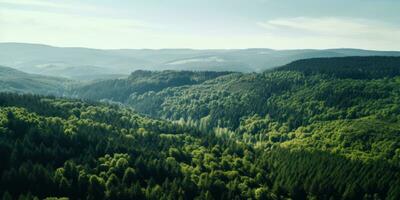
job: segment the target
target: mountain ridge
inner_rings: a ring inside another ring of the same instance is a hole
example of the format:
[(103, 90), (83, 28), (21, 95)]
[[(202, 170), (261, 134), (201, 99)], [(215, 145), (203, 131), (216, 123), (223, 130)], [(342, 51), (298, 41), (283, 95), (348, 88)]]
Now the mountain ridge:
[[(127, 75), (133, 71), (138, 70), (182, 70), (205, 71), (225, 71), (248, 72), (259, 72), (279, 66), (284, 65), (296, 60), (301, 59), (320, 57), (332, 57), (384, 55), (396, 56), (400, 56), (400, 52), (396, 51), (376, 51), (360, 49), (307, 49), (277, 50), (265, 48), (233, 49), (132, 49), (99, 49), (75, 47), (57, 47), (48, 45), (19, 43), (0, 43), (0, 65), (12, 67), (29, 73), (33, 73), (45, 75), (58, 76), (81, 80), (86, 79), (94, 79), (110, 75), (114, 76), (118, 74)], [(92, 68), (93, 70), (86, 71), (82, 70), (81, 76), (76, 76), (72, 73), (70, 73), (71, 69), (79, 69)]]

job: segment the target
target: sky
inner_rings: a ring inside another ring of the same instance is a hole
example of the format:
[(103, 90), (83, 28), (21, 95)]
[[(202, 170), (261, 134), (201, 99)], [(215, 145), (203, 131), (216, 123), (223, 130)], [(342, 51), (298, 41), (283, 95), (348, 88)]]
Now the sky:
[(218, 49), (261, 48), (284, 49), (304, 49), (355, 48), (379, 50), (400, 50), (400, 0), (241, 0), (0, 0), (0, 42), (38, 43), (66, 47), (84, 47), (106, 49), (115, 49), (126, 48), (135, 49), (148, 48), (153, 49), (170, 48)]

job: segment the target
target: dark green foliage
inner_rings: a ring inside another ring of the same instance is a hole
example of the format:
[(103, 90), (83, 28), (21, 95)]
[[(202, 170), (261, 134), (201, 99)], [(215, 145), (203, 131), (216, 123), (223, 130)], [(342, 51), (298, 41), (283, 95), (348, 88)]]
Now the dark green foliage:
[(295, 61), (277, 69), (285, 71), (289, 70), (302, 72), (307, 75), (320, 74), (325, 74), (334, 76), (338, 78), (366, 79), (382, 78), (387, 77), (392, 77), (400, 75), (400, 57), (380, 56), (371, 56), (369, 57), (351, 57), (317, 58), (307, 59)]
[(190, 118), (197, 121), (204, 120), (209, 116), (208, 126), (213, 127), (219, 126), (233, 128), (237, 128), (240, 122), (240, 118), (258, 113), (262, 114), (266, 114), (265, 101), (275, 93), (281, 93), (289, 90), (293, 87), (304, 82), (304, 77), (298, 73), (278, 72), (280, 73), (256, 74), (233, 74), (208, 81), (202, 84), (186, 87), (180, 87), (168, 88), (157, 93), (149, 92), (142, 95), (133, 95), (127, 103), (137, 110), (156, 117), (160, 117), (175, 120), (182, 118), (186, 120)]
[[(248, 119), (256, 117), (259, 130), (252, 129), (251, 133), (269, 132), (273, 131), (282, 132), (288, 132), (315, 122), (358, 118), (372, 116), (396, 121), (400, 113), (399, 106), (400, 83), (398, 76), (400, 59), (396, 57), (349, 57), (347, 58), (335, 58), (313, 59), (295, 62), (276, 71), (270, 71), (259, 74), (233, 74), (214, 79), (192, 86), (170, 87), (158, 92), (147, 92), (141, 95), (131, 95), (128, 104), (140, 112), (156, 117), (174, 120), (194, 121), (194, 124), (211, 129), (215, 127), (226, 127), (244, 133), (253, 121)], [(352, 76), (356, 72), (362, 72), (362, 79), (360, 74)], [(337, 61), (339, 67), (333, 67)], [(315, 71), (307, 72), (308, 68)]]
[[(139, 71), (132, 74), (131, 79), (114, 81), (129, 83), (120, 90), (116, 90), (103, 82), (93, 91), (88, 87), (87, 98), (96, 100), (106, 98), (127, 103), (138, 111), (159, 118), (168, 119), (172, 121), (144, 117), (127, 107), (119, 105), (52, 97), (0, 93), (0, 194), (3, 199), (61, 198), (80, 199), (394, 199), (400, 199), (400, 79), (397, 73), (397, 58), (376, 57), (364, 58), (355, 57), (327, 60), (319, 59), (290, 64), (288, 68), (256, 74), (207, 74), (184, 72), (155, 72)], [(318, 63), (338, 61), (338, 70), (327, 70), (331, 65)]]
[[(1, 105), (0, 114), (0, 173), (1, 177), (0, 192), (3, 198), (23, 198), (68, 197), (72, 199), (239, 199), (247, 198), (258, 199), (294, 198), (303, 199), (315, 197), (326, 198), (330, 197), (351, 199), (371, 196), (379, 198), (397, 199), (398, 195), (399, 166), (385, 160), (385, 155), (378, 155), (377, 160), (363, 161), (352, 161), (335, 153), (322, 152), (318, 150), (291, 151), (277, 147), (264, 149), (229, 136), (229, 132), (217, 129), (214, 133), (200, 134), (197, 129), (143, 117), (127, 109), (104, 104), (64, 99), (25, 95), (0, 94)], [(352, 151), (352, 147), (343, 149)], [(377, 141), (384, 140), (377, 137)]]
[(197, 84), (216, 77), (228, 74), (230, 72), (214, 72), (206, 71), (202, 72), (180, 71), (164, 71), (160, 72), (154, 71), (147, 71), (139, 70), (132, 73), (128, 78), (124, 79), (106, 80), (97, 82), (78, 88), (74, 90), (75, 95), (84, 98), (92, 99), (96, 100), (107, 99), (120, 102), (125, 102), (131, 94), (141, 94), (145, 92), (152, 91), (157, 92), (165, 88), (187, 85)]
[(278, 193), (289, 194), (296, 199), (305, 199), (313, 196), (323, 199), (328, 199), (332, 197), (336, 199), (364, 199), (365, 196), (376, 196), (389, 199), (398, 198), (397, 196), (391, 196), (388, 191), (398, 190), (397, 185), (400, 184), (399, 170), (386, 164), (383, 160), (366, 163), (359, 161), (350, 161), (340, 156), (334, 155), (328, 153), (316, 151), (311, 153), (303, 150), (297, 151), (292, 151), (285, 149), (280, 149), (267, 153), (263, 156), (268, 159), (264, 161), (265, 167), (271, 167), (271, 178), (275, 181), (272, 190)]

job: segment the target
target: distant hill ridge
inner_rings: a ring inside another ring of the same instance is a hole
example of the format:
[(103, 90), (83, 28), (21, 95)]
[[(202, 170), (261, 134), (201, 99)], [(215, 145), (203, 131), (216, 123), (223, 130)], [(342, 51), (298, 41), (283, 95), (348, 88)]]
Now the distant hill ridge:
[(282, 50), (275, 50), (264, 48), (238, 49), (207, 49), (203, 50), (191, 49), (118, 49), (110, 50), (72, 47), (56, 47), (38, 44), (10, 43), (0, 43), (0, 65), (12, 67), (25, 72), (56, 76), (82, 80), (121, 76), (119, 75), (123, 74), (127, 75), (133, 71), (138, 70), (182, 70), (205, 71), (259, 72), (279, 66), (284, 65), (296, 60), (301, 59), (324, 57), (367, 56), (400, 56), (400, 52), (396, 51), (378, 51), (355, 49), (326, 49), (322, 50), (310, 49)]
[(49, 95), (64, 95), (65, 90), (71, 82), (70, 80), (62, 78), (57, 77), (53, 77), (27, 73), (8, 67), (0, 66), (0, 92), (14, 92), (29, 93)]
[(282, 71), (286, 70), (293, 71), (298, 71), (302, 72), (307, 75), (320, 73), (334, 75), (339, 78), (369, 79), (374, 78), (392, 77), (400, 75), (400, 57), (388, 56), (374, 56), (362, 57), (359, 56), (355, 57), (346, 57), (324, 58), (315, 58), (298, 60), (278, 68), (275, 70)]

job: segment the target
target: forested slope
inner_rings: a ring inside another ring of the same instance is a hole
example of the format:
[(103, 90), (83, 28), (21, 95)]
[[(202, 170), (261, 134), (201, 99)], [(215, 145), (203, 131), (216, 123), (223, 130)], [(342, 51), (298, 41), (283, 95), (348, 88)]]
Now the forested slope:
[[(207, 131), (213, 130), (217, 127), (229, 129), (237, 134), (242, 135), (243, 139), (255, 142), (286, 142), (292, 146), (299, 144), (319, 149), (338, 151), (351, 157), (362, 158), (374, 158), (378, 154), (388, 160), (399, 159), (399, 140), (397, 136), (399, 131), (400, 101), (400, 59), (396, 57), (350, 57), (348, 58), (335, 58), (314, 59), (295, 62), (284, 67), (258, 74), (234, 74), (217, 78), (198, 85), (168, 88), (156, 93), (150, 92), (139, 95), (132, 95), (128, 103), (138, 111), (157, 117), (183, 121)], [(354, 151), (341, 151), (345, 147), (352, 147)], [(343, 132), (351, 135), (352, 139), (342, 136)], [(365, 128), (360, 124), (368, 124), (369, 128)], [(339, 126), (338, 130), (332, 129), (335, 125)], [(356, 140), (364, 141), (356, 144)]]
[(48, 97), (0, 93), (0, 178), (0, 193), (4, 199), (43, 199), (47, 197), (67, 197), (74, 199), (267, 199), (396, 199), (400, 197), (399, 168), (384, 159), (364, 161), (350, 160), (338, 154), (330, 152), (289, 149), (279, 147), (279, 142), (274, 142), (270, 149), (257, 145), (250, 141), (245, 141), (226, 132), (218, 131), (206, 133), (185, 125), (142, 117), (129, 109), (106, 104)]
[(202, 72), (180, 71), (148, 71), (138, 70), (130, 74), (129, 78), (99, 81), (82, 86), (73, 89), (73, 94), (81, 98), (85, 98), (95, 100), (107, 99), (110, 100), (125, 103), (130, 95), (140, 94), (151, 91), (157, 92), (165, 88), (186, 85), (191, 85), (201, 83), (207, 80), (214, 78), (231, 73), (229, 72), (216, 72), (206, 71)]
[[(6, 93), (0, 93), (0, 193), (6, 199), (25, 198), (68, 197), (72, 199), (394, 199), (400, 199), (400, 59), (396, 57), (349, 57), (300, 60), (274, 70), (253, 74), (201, 72), (158, 72), (136, 71), (130, 78), (94, 84), (74, 94), (85, 94), (83, 98), (92, 100), (80, 100)], [(108, 99), (126, 104), (107, 104), (93, 100)], [(144, 117), (140, 113), (157, 118)]]
[[(269, 71), (258, 74), (236, 74), (222, 77), (208, 81), (204, 83), (188, 87), (173, 87), (167, 88), (157, 93), (145, 94), (138, 96), (133, 96), (130, 100), (131, 105), (140, 109), (140, 106), (134, 106), (141, 103), (142, 99), (151, 101), (153, 97), (156, 99), (162, 99), (161, 107), (153, 110), (158, 110), (157, 116), (176, 119), (182, 117), (186, 118), (189, 117), (199, 119), (209, 114), (218, 114), (231, 108), (236, 109), (240, 112), (242, 108), (251, 114), (265, 114), (270, 109), (266, 102), (272, 97), (283, 97), (285, 93), (290, 92), (290, 94), (285, 94), (291, 97), (293, 92), (304, 92), (309, 91), (310, 94), (305, 94), (304, 98), (317, 98), (321, 100), (329, 102), (331, 107), (344, 102), (349, 102), (352, 98), (344, 99), (340, 99), (339, 94), (332, 95), (332, 92), (342, 93), (343, 97), (348, 97), (347, 93), (352, 94), (352, 97), (359, 97), (368, 100), (374, 98), (386, 98), (382, 93), (393, 93), (397, 83), (396, 77), (399, 73), (400, 59), (396, 57), (349, 57), (347, 58), (338, 58), (338, 62), (332, 58), (319, 59), (322, 64), (318, 64), (318, 60), (304, 60), (297, 66), (296, 62), (273, 71)], [(234, 128), (238, 126), (238, 118), (234, 120), (222, 120)], [(370, 64), (366, 65), (356, 61), (361, 59)], [(173, 106), (177, 106), (172, 114), (168, 112)], [(363, 74), (353, 74), (354, 70), (358, 72), (363, 71)], [(309, 72), (308, 68), (315, 69), (313, 73)], [(385, 87), (378, 91), (374, 87), (381, 87)], [(371, 87), (363, 91), (359, 88)], [(231, 115), (223, 115), (223, 117), (229, 118)], [(372, 74), (377, 77), (371, 77), (367, 74)], [(303, 63), (310, 67), (302, 67)], [(325, 68), (324, 63), (330, 63)], [(247, 114), (239, 114), (239, 116), (243, 116)], [(204, 110), (201, 106), (207, 107)], [(377, 62), (383, 59), (381, 63)], [(178, 108), (182, 106), (185, 108)]]
[(8, 67), (0, 66), (0, 92), (14, 92), (27, 93), (51, 95), (64, 95), (68, 87), (71, 83), (73, 82), (63, 78), (45, 76), (25, 73)]
[(392, 77), (400, 75), (400, 69), (399, 65), (400, 61), (400, 57), (380, 56), (371, 56), (367, 57), (344, 57), (322, 58), (317, 58), (298, 60), (278, 68), (275, 70), (284, 71), (298, 71), (303, 73), (306, 75), (320, 74), (324, 74), (338, 78), (365, 79), (374, 79), (386, 77)]
[[(378, 159), (382, 158), (398, 165), (400, 155), (398, 134), (400, 127), (397, 125), (400, 119), (400, 57), (380, 57), (367, 57), (320, 58), (300, 60), (264, 73), (241, 74), (235, 73), (224, 75), (219, 73), (209, 78), (205, 78), (193, 84), (183, 84), (191, 81), (184, 81), (188, 74), (192, 76), (199, 76), (199, 73), (178, 72), (169, 71), (165, 72), (136, 72), (129, 78), (130, 83), (141, 83), (133, 86), (120, 87), (126, 90), (134, 90), (137, 92), (121, 92), (111, 89), (105, 85), (103, 89), (99, 88), (94, 90), (87, 87), (89, 92), (101, 93), (101, 91), (108, 91), (110, 96), (114, 97), (123, 96), (120, 100), (132, 107), (137, 111), (154, 117), (177, 121), (205, 132), (231, 132), (245, 141), (267, 146), (277, 142), (284, 146), (297, 147), (324, 150), (341, 154), (356, 159)], [(180, 80), (163, 82), (160, 87), (150, 88), (149, 83), (160, 82), (160, 77), (169, 80)], [(97, 99), (96, 96), (86, 95), (87, 99)]]

